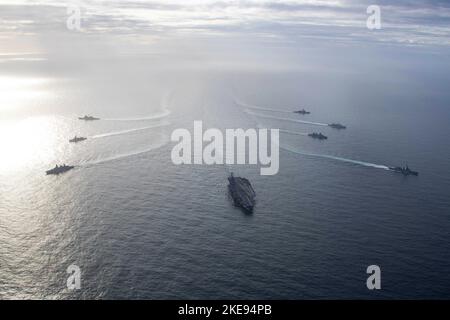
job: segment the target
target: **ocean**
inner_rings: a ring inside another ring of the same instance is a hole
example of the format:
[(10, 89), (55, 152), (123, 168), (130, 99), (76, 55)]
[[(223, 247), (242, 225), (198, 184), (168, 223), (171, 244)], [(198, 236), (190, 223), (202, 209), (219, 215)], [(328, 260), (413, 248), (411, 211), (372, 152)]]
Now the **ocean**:
[[(153, 68), (147, 58), (133, 59), (128, 57), (115, 63), (104, 62), (83, 66), (50, 68), (48, 61), (15, 61), (2, 63), (3, 71), (0, 77), (0, 299), (316, 299), (450, 298), (450, 173), (448, 169), (450, 126), (448, 79), (444, 73), (426, 72), (411, 76), (409, 72), (380, 80), (357, 71), (321, 70), (283, 70), (199, 69)], [(170, 156), (174, 143), (170, 141), (171, 132), (178, 128), (193, 129), (193, 120), (202, 120), (205, 128), (280, 128), (280, 170), (276, 176), (260, 176), (259, 165), (173, 165)], [(233, 206), (227, 188), (229, 171), (251, 180), (257, 199), (254, 213), (250, 215)], [(381, 290), (367, 290), (368, 265), (378, 265), (381, 269)], [(69, 265), (78, 265), (81, 271), (81, 289), (69, 290), (66, 285)], [(63, 163), (76, 166), (61, 176), (47, 176), (44, 171)], [(386, 168), (406, 164), (421, 174), (405, 177)], [(319, 141), (305, 135), (312, 132), (323, 132), (329, 140)], [(86, 114), (101, 117), (99, 121), (84, 122), (76, 119)], [(336, 121), (347, 126), (346, 130), (336, 130), (326, 125)], [(88, 137), (86, 141), (75, 144), (67, 142), (75, 135)], [(299, 115), (292, 112), (304, 108), (312, 112), (308, 115)]]

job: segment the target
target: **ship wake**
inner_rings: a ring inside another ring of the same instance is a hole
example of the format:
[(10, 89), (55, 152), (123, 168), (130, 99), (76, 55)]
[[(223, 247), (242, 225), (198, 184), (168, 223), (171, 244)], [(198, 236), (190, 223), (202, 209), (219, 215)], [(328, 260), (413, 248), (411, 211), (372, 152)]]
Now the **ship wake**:
[(292, 135), (295, 135), (308, 136), (308, 133), (293, 131), (289, 130), (279, 129), (280, 132)]
[(147, 153), (163, 147), (164, 146), (168, 144), (168, 141), (163, 141), (159, 143), (157, 143), (147, 148), (127, 153), (120, 154), (111, 156), (109, 157), (92, 160), (90, 160), (80, 163), (79, 167), (80, 166), (87, 167), (108, 162), (122, 159)]
[(114, 136), (127, 134), (135, 132), (147, 130), (160, 127), (167, 126), (171, 124), (168, 122), (163, 122), (165, 123), (161, 123), (149, 126), (137, 128), (130, 129), (112, 132), (101, 134), (95, 135), (90, 138), (95, 139), (109, 137)]
[(244, 112), (250, 115), (261, 118), (264, 118), (276, 120), (285, 121), (297, 123), (312, 125), (321, 126), (328, 126), (328, 124), (316, 122), (306, 121), (294, 119), (277, 117), (263, 114), (257, 113), (252, 111), (248, 109), (244, 109)]
[[(282, 129), (278, 129), (279, 131), (280, 132), (293, 135), (308, 136), (308, 133), (295, 131)], [(257, 126), (260, 129), (265, 129), (265, 128), (262, 124), (258, 123)]]
[(111, 121), (144, 121), (161, 119), (165, 118), (170, 115), (171, 111), (167, 109), (166, 109), (161, 112), (157, 114), (149, 116), (132, 118), (110, 118), (104, 119), (102, 120)]
[(330, 155), (318, 154), (306, 152), (301, 151), (293, 147), (286, 145), (280, 145), (280, 148), (287, 151), (297, 154), (307, 156), (313, 157), (324, 158), (339, 161), (358, 165), (362, 166), (369, 167), (386, 170), (390, 170), (389, 166), (367, 162), (339, 157)]
[(283, 113), (287, 113), (292, 114), (293, 112), (294, 111), (281, 110), (273, 108), (264, 107), (252, 105), (241, 101), (237, 99), (235, 99), (235, 103), (243, 107), (248, 109), (252, 109), (266, 111)]

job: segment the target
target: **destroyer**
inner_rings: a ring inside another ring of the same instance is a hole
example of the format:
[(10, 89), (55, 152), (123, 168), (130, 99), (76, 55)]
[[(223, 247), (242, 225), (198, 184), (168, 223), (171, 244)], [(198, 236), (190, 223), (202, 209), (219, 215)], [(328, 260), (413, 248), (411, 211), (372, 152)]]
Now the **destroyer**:
[(301, 109), (303, 110), (294, 111), (294, 113), (302, 114), (303, 115), (310, 114), (310, 112), (305, 110), (306, 109)]
[(418, 176), (419, 173), (416, 171), (411, 170), (408, 166), (404, 166), (406, 167), (389, 167), (390, 170), (403, 174), (405, 176), (411, 175)]
[(58, 166), (57, 164), (54, 168), (47, 171), (46, 172), (47, 175), (58, 175), (62, 173), (64, 173), (74, 168), (74, 166), (68, 166), (64, 164), (65, 165)]
[(338, 129), (346, 129), (346, 126), (343, 125), (338, 123), (332, 123), (327, 125), (331, 127), (331, 128)]
[(308, 135), (308, 136), (313, 138), (315, 139), (324, 140), (329, 138), (321, 133), (318, 133), (314, 132), (309, 134)]
[(86, 115), (84, 117), (80, 117), (77, 119), (81, 120), (88, 121), (100, 120), (100, 118), (98, 118), (91, 116)]
[(245, 178), (238, 177), (234, 177), (232, 172), (228, 179), (229, 183), (228, 187), (230, 194), (233, 199), (234, 205), (241, 208), (248, 213), (253, 213), (253, 209), (255, 204), (255, 197), (256, 195), (249, 181)]
[(86, 137), (79, 137), (75, 136), (74, 138), (69, 140), (70, 143), (75, 143), (83, 141), (87, 139)]

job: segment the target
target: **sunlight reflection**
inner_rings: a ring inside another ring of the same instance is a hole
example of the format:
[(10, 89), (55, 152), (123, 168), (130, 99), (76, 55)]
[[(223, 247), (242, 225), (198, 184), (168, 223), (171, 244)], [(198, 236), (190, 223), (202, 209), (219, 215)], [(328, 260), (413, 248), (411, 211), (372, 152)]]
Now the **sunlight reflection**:
[(50, 93), (42, 87), (50, 80), (43, 78), (17, 77), (12, 77), (0, 76), (0, 112), (12, 110), (23, 107), (30, 106), (33, 100), (47, 96)]
[(57, 144), (57, 134), (58, 128), (55, 122), (46, 117), (37, 117), (23, 120), (0, 124), (0, 150), (2, 150), (0, 160), (0, 172), (3, 173), (13, 172), (38, 165), (51, 162), (55, 157), (55, 152), (54, 148)]

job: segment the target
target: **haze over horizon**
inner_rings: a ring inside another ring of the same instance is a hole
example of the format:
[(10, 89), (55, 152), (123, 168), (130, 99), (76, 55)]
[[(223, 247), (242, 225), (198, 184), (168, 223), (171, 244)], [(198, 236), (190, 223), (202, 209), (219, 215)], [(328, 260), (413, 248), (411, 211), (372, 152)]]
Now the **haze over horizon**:
[[(49, 0), (37, 1), (8, 0), (0, 2), (0, 59), (8, 59), (8, 56), (38, 54), (59, 59), (68, 58), (98, 57), (120, 54), (148, 53), (175, 56), (179, 60), (184, 58), (223, 63), (227, 59), (242, 60), (244, 64), (255, 63), (279, 65), (303, 66), (298, 58), (309, 54), (321, 61), (334, 49), (336, 55), (345, 54), (355, 58), (362, 54), (376, 55), (383, 51), (388, 51), (384, 55), (399, 55), (405, 50), (417, 50), (422, 53), (448, 54), (450, 42), (450, 4), (446, 1), (405, 0), (401, 1), (309, 0), (242, 0), (220, 1), (193, 0), (189, 1), (174, 0), (164, 1), (119, 1), (105, 0), (64, 2)], [(372, 4), (380, 5), (382, 24), (380, 30), (367, 30), (367, 7)], [(70, 14), (67, 9), (77, 5), (81, 11), (81, 31), (69, 30), (65, 25)]]

